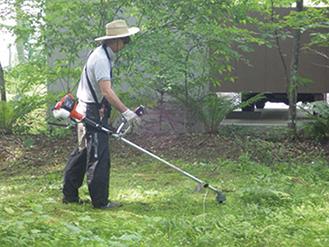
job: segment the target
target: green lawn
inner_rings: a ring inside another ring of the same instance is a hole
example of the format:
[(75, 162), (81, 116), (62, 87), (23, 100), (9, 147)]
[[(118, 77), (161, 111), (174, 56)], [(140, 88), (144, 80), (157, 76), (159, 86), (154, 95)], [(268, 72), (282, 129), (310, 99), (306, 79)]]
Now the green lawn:
[[(89, 205), (62, 205), (61, 200), (61, 188), (63, 163), (24, 169), (20, 163), (21, 172), (0, 175), (0, 246), (158, 246), (329, 246), (329, 168), (325, 161), (319, 158), (311, 163), (289, 163), (275, 164), (271, 167), (253, 162), (246, 156), (241, 156), (238, 161), (222, 160), (201, 163), (171, 160), (185, 169), (226, 191), (227, 200), (225, 204), (216, 204), (214, 193), (205, 191), (195, 192), (195, 183), (143, 155), (129, 158), (134, 162), (125, 162), (121, 157), (113, 159), (111, 182), (111, 198), (125, 205), (118, 209), (105, 211), (95, 210)], [(81, 198), (89, 198), (85, 184), (81, 191)]]

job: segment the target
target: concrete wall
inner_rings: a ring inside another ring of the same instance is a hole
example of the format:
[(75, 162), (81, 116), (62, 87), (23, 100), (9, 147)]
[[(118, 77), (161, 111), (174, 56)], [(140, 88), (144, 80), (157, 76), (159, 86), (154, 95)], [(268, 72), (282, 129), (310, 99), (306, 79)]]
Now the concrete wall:
[[(242, 61), (236, 61), (234, 65), (233, 76), (237, 78), (234, 83), (230, 82), (224, 82), (215, 90), (222, 92), (261, 92), (282, 93), (286, 92), (287, 84), (283, 67), (277, 47), (270, 48), (263, 46), (254, 46), (254, 52), (244, 53), (243, 56), (248, 59), (250, 65), (248, 65)], [(299, 71), (300, 75), (312, 80), (312, 83), (300, 87), (298, 91), (302, 93), (329, 93), (329, 69), (323, 65), (329, 66), (329, 61), (314, 52), (305, 49), (301, 51), (300, 62), (300, 67)], [(281, 47), (284, 54), (284, 58), (289, 69), (293, 46), (293, 41), (291, 37), (286, 40), (280, 42)], [(309, 42), (310, 38), (309, 32), (302, 33), (302, 44), (305, 44)], [(329, 47), (323, 48), (318, 47), (315, 49), (329, 56)], [(282, 15), (287, 15), (291, 9), (279, 9), (276, 11)], [(223, 77), (218, 74), (214, 76), (220, 79)], [(256, 30), (256, 27), (248, 27), (252, 30)], [(321, 32), (326, 33), (329, 31), (327, 30), (321, 30)]]

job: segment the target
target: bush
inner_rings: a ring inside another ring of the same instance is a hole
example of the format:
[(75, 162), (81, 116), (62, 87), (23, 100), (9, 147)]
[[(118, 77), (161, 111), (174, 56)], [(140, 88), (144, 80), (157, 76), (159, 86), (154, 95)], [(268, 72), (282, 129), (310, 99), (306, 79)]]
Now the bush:
[(217, 133), (219, 125), (224, 119), (228, 113), (232, 112), (235, 108), (233, 100), (227, 97), (223, 96), (219, 96), (213, 93), (214, 94), (209, 94), (204, 97), (200, 102), (194, 102), (195, 107), (198, 118), (202, 121), (205, 127), (205, 131), (209, 133)]
[(326, 102), (320, 101), (318, 102), (314, 102), (309, 105), (309, 107), (304, 106), (300, 108), (308, 115), (308, 116), (311, 120), (310, 122), (306, 123), (303, 127), (304, 132), (307, 137), (313, 138), (320, 141), (329, 140), (329, 106)]
[(35, 122), (40, 122), (40, 117), (38, 114), (32, 116), (31, 114), (39, 110), (44, 104), (44, 98), (39, 96), (26, 96), (18, 100), (6, 102), (0, 102), (0, 130), (6, 133), (10, 133), (14, 132), (25, 133), (29, 132), (31, 129), (35, 127)]
[(6, 133), (10, 133), (15, 122), (17, 118), (17, 116), (15, 113), (14, 108), (14, 104), (11, 102), (5, 102), (1, 101), (0, 104), (0, 130)]
[(195, 113), (197, 118), (204, 124), (205, 132), (210, 133), (217, 133), (220, 124), (225, 118), (228, 114), (237, 109), (242, 108), (254, 103), (263, 98), (263, 94), (258, 94), (244, 102), (240, 102), (240, 100), (235, 97), (219, 94), (213, 93), (209, 93), (200, 99), (191, 95), (189, 98), (189, 103), (187, 107), (190, 111)]

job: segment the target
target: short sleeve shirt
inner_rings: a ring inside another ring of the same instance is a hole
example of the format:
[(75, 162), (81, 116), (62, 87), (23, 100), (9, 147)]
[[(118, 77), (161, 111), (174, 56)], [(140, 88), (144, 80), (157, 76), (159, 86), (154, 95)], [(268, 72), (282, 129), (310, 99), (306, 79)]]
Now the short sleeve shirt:
[[(108, 46), (107, 49), (111, 59), (111, 64), (107, 57), (105, 52), (102, 46), (98, 46), (90, 55), (86, 64), (88, 77), (97, 97), (98, 104), (100, 103), (103, 97), (100, 90), (99, 83), (102, 80), (108, 80), (108, 81), (112, 80), (111, 75), (113, 57), (113, 52)], [(77, 96), (80, 102), (89, 103), (95, 103), (94, 99), (88, 84), (85, 72), (85, 67), (82, 72), (77, 92)]]

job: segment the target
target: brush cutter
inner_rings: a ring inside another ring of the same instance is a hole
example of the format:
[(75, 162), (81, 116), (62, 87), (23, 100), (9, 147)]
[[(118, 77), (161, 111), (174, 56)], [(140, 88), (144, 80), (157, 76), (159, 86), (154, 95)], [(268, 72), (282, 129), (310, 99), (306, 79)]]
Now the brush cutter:
[[(108, 128), (103, 127), (101, 124), (89, 119), (76, 111), (77, 103), (74, 98), (71, 94), (67, 94), (56, 104), (52, 111), (55, 118), (60, 119), (65, 119), (69, 118), (75, 122), (81, 122), (85, 124), (89, 125), (112, 136), (118, 140), (120, 140), (142, 152), (161, 162), (166, 165), (175, 170), (181, 174), (193, 180), (198, 183), (199, 187), (201, 187), (209, 189), (216, 193), (216, 201), (219, 203), (223, 203), (226, 199), (225, 195), (223, 192), (204, 181), (194, 176), (178, 167), (163, 159), (149, 151), (126, 139), (124, 136), (129, 130), (130, 126), (127, 127), (127, 122), (123, 117), (121, 123), (116, 130), (112, 130)], [(134, 111), (139, 116), (144, 115), (144, 106), (140, 106)]]

